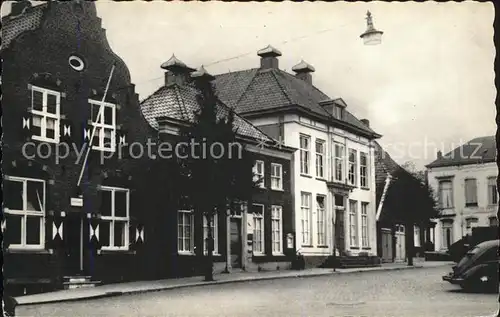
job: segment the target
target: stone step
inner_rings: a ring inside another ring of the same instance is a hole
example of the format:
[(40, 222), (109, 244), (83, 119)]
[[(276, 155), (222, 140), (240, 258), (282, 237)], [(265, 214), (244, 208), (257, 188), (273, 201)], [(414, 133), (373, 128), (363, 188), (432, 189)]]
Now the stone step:
[(102, 282), (100, 281), (83, 281), (79, 282), (63, 282), (63, 288), (66, 289), (70, 289), (85, 288), (94, 287), (100, 284)]
[(85, 276), (77, 275), (75, 276), (64, 276), (63, 278), (64, 282), (84, 282), (89, 281), (91, 280), (91, 276)]

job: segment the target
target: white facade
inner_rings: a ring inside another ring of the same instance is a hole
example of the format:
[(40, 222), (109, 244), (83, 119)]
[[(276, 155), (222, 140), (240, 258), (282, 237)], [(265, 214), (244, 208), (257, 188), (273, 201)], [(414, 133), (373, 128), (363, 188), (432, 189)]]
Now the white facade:
[[(498, 224), (496, 216), (498, 205), (498, 196), (496, 186), (496, 178), (499, 173), (495, 162), (490, 163), (428, 168), (428, 174), (429, 184), (434, 190), (438, 198), (442, 210), (440, 219), (436, 219), (435, 240), (435, 246), (436, 250), (446, 250), (453, 243), (459, 240), (466, 234), (471, 232), (471, 228), (478, 226), (488, 226)], [(466, 181), (469, 184), (475, 184), (475, 186), (466, 185)], [(494, 190), (492, 187), (494, 183)]]
[[(294, 155), (293, 189), (295, 210), (296, 249), (305, 256), (327, 256), (333, 254), (335, 209), (343, 209), (335, 206), (336, 185), (341, 187), (346, 184), (348, 176), (348, 149), (356, 150), (356, 180), (352, 190), (345, 190), (343, 214), (344, 218), (344, 245), (335, 245), (336, 250), (344, 250), (353, 255), (363, 252), (376, 256), (376, 214), (374, 148), (372, 143), (368, 139), (322, 123), (292, 114), (287, 114), (279, 120), (277, 116), (251, 120), (254, 125), (259, 126), (278, 124), (282, 125), (284, 140), (281, 140), (284, 144), (298, 149)], [(335, 143), (344, 146), (342, 177), (342, 181), (335, 182), (335, 167), (333, 163), (335, 155), (334, 148)], [(316, 147), (316, 141), (324, 142), (323, 171), (323, 176), (317, 174)], [(308, 171), (304, 171), (304, 160), (301, 160), (301, 136), (309, 139), (309, 150)], [(366, 186), (361, 188), (360, 152), (366, 154)], [(304, 204), (302, 196), (309, 197), (309, 203)], [(321, 207), (321, 197), (324, 197), (324, 212)], [(353, 210), (349, 207), (354, 204), (358, 207)], [(355, 232), (354, 240), (350, 238)]]

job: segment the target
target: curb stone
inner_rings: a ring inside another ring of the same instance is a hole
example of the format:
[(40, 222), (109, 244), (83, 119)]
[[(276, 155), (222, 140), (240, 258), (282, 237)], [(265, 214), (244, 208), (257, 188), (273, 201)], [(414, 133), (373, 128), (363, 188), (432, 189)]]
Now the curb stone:
[(374, 269), (371, 270), (361, 269), (345, 272), (338, 271), (320, 272), (300, 275), (302, 274), (287, 275), (277, 276), (247, 277), (231, 280), (218, 280), (207, 282), (202, 281), (190, 283), (182, 285), (175, 285), (161, 286), (144, 289), (124, 291), (113, 291), (81, 297), (58, 299), (33, 302), (20, 303), (15, 306), (22, 306), (57, 303), (64, 302), (73, 302), (85, 300), (107, 298), (112, 297), (116, 297), (124, 295), (135, 295), (145, 293), (155, 292), (185, 288), (236, 283), (256, 281), (274, 280), (290, 278), (302, 278), (337, 275), (363, 273), (369, 272), (392, 271), (398, 271), (411, 269), (434, 268), (434, 266), (427, 267), (419, 265), (412, 266), (388, 268)]

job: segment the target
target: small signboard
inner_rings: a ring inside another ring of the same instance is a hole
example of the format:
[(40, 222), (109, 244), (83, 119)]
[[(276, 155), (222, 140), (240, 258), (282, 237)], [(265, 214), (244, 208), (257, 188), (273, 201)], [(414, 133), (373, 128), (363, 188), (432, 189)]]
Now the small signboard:
[(83, 198), (79, 197), (77, 198), (71, 198), (70, 203), (71, 206), (76, 207), (83, 207)]

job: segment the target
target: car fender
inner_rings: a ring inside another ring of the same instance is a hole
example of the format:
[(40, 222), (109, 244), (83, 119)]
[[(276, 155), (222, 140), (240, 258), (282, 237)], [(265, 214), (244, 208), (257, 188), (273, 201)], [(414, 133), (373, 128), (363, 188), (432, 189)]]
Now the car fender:
[(486, 263), (482, 263), (472, 267), (464, 272), (463, 274), (462, 272), (462, 277), (465, 279), (469, 278), (479, 273), (484, 272), (486, 273), (490, 271), (490, 264)]
[(488, 266), (487, 264), (479, 264), (470, 268), (461, 274), (464, 279), (465, 279), (469, 278), (483, 270), (487, 270)]

